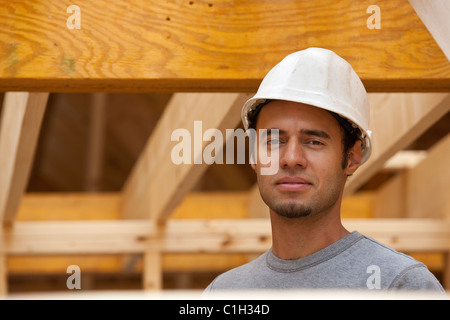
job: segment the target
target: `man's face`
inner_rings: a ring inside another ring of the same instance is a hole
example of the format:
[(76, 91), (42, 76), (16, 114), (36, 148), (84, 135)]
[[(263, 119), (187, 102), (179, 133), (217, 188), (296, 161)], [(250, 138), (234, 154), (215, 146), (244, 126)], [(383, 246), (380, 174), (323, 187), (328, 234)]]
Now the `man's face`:
[(278, 148), (279, 156), (279, 171), (273, 175), (261, 175), (260, 170), (262, 165), (259, 161), (253, 166), (257, 174), (258, 183), (261, 195), (266, 204), (279, 215), (289, 218), (298, 218), (321, 213), (340, 205), (340, 196), (345, 183), (347, 172), (341, 167), (343, 153), (342, 136), (339, 124), (327, 111), (304, 104), (275, 100), (262, 108), (257, 121), (257, 130), (264, 129), (279, 129), (279, 135), (275, 136), (268, 134), (267, 138), (257, 142), (259, 147), (267, 145), (269, 150)]

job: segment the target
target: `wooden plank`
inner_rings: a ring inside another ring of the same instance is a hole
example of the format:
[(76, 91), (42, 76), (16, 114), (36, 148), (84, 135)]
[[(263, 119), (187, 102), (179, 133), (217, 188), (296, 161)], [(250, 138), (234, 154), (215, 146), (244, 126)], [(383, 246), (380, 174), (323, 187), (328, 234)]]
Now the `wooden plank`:
[(373, 218), (374, 194), (372, 191), (362, 191), (349, 196), (344, 197), (342, 201), (341, 210), (341, 218), (344, 219), (369, 218)]
[(450, 64), (407, 1), (378, 0), (377, 4), (381, 10), (381, 29), (369, 29), (367, 8), (373, 4), (373, 0), (333, 0), (305, 1), (283, 0), (261, 4), (260, 0), (238, 1), (155, 1), (133, 0), (99, 1), (77, 0), (81, 17), (80, 29), (69, 29), (66, 21), (71, 17), (67, 12), (68, 3), (55, 0), (36, 3), (32, 0), (24, 0), (19, 2), (5, 1), (0, 10), (0, 91), (30, 90), (43, 91), (102, 92), (109, 91), (138, 92), (151, 91), (155, 92), (206, 91), (250, 92), (255, 90), (267, 71), (289, 53), (311, 46), (326, 47), (336, 51), (350, 62), (361, 77), (369, 91), (450, 91)]
[(101, 181), (103, 170), (105, 139), (105, 124), (106, 110), (108, 101), (108, 97), (106, 93), (94, 93), (91, 97), (89, 133), (88, 145), (86, 159), (86, 173), (85, 190), (93, 192), (101, 189)]
[(408, 213), (408, 217), (415, 218), (435, 218), (450, 219), (450, 200), (449, 196), (450, 184), (450, 171), (448, 167), (450, 156), (450, 134), (448, 134), (429, 150), (428, 157), (425, 159), (414, 168), (406, 172), (406, 192), (407, 196), (406, 209)]
[(375, 217), (382, 218), (425, 218), (446, 219), (450, 218), (450, 200), (448, 196), (448, 190), (450, 190), (450, 172), (448, 169), (448, 162), (450, 158), (450, 135), (447, 135), (428, 151), (428, 156), (414, 167), (399, 174), (382, 186), (375, 196), (374, 205)]
[[(103, 193), (26, 193), (23, 197), (17, 215), (17, 221), (86, 220), (116, 220), (120, 218), (121, 202), (121, 194), (117, 192), (105, 192)], [(239, 191), (215, 192), (192, 192), (186, 195), (171, 215), (171, 219), (233, 219), (256, 218), (269, 218), (267, 207), (261, 199), (258, 189), (252, 188), (255, 192)], [(373, 195), (371, 192), (360, 192), (344, 198), (341, 214), (343, 218), (372, 218)], [(258, 205), (264, 205), (261, 210), (267, 210), (263, 213), (257, 211)]]
[[(116, 220), (120, 218), (122, 196), (120, 192), (104, 192), (100, 193), (26, 193), (23, 197), (17, 215), (17, 221), (86, 220)], [(216, 219), (225, 218), (236, 219), (248, 217), (247, 207), (248, 197), (248, 193), (244, 191), (240, 191), (234, 192), (230, 191), (228, 192), (192, 192), (186, 195), (182, 201), (175, 209), (172, 216), (175, 219)]]
[(78, 265), (83, 273), (100, 274), (98, 273), (108, 274), (120, 272), (126, 272), (122, 267), (123, 255), (49, 255), (51, 256), (41, 255), (37, 256), (11, 256), (7, 257), (8, 274), (11, 276), (29, 274), (38, 274), (47, 275), (64, 273), (69, 265)]
[(0, 300), (2, 296), (6, 296), (8, 292), (8, 273), (6, 261), (6, 255), (2, 254), (0, 254)]
[(244, 191), (208, 192), (192, 192), (186, 195), (171, 216), (171, 219), (240, 219), (244, 219), (249, 217), (247, 209), (248, 196), (248, 192)]
[(34, 178), (30, 183), (36, 182), (39, 186), (54, 190), (65, 191), (84, 190), (85, 186), (86, 158), (86, 152), (89, 139), (87, 121), (89, 118), (90, 94), (52, 94), (49, 100), (40, 140), (41, 142), (38, 148), (38, 152), (35, 159), (35, 171), (33, 171)]
[(249, 194), (249, 202), (248, 207), (249, 217), (253, 219), (255, 219), (264, 218), (269, 219), (270, 215), (269, 207), (263, 201), (257, 184), (256, 184), (250, 189)]
[(450, 252), (446, 252), (448, 253), (444, 254), (444, 262), (443, 279), (443, 286), (448, 290), (450, 287)]
[(427, 157), (427, 151), (421, 150), (403, 150), (398, 152), (384, 164), (383, 170), (390, 170), (388, 171), (399, 170), (410, 169), (414, 167), (423, 160)]
[(154, 251), (144, 252), (143, 267), (143, 289), (147, 291), (155, 291), (162, 290), (163, 285), (162, 272), (162, 256), (160, 252)]
[(407, 200), (408, 196), (406, 192), (407, 178), (405, 174), (401, 173), (388, 181), (376, 191), (375, 196), (373, 209), (375, 218), (405, 218), (408, 213), (407, 208)]
[(270, 226), (267, 221), (250, 221), (241, 219), (235, 225), (232, 221), (220, 220), (177, 220), (171, 221), (162, 233), (156, 223), (145, 220), (101, 221), (35, 222), (17, 222), (12, 228), (3, 230), (1, 235), (3, 240), (0, 244), (0, 253), (26, 255), (43, 254), (103, 254), (140, 253), (157, 250), (167, 253), (244, 253), (256, 251), (260, 252), (270, 245)]
[(379, 170), (380, 170), (389, 159), (399, 151), (407, 146), (423, 133), (427, 129), (450, 110), (450, 95), (446, 94), (422, 94), (415, 93), (411, 94), (373, 94), (369, 95), (371, 107), (371, 112), (370, 127), (373, 132), (373, 144), (372, 154), (368, 161), (357, 170), (353, 176), (349, 178), (346, 184), (344, 194), (347, 195), (355, 191)]
[[(173, 96), (170, 102), (149, 139), (144, 151), (139, 158), (123, 189), (124, 196), (123, 203), (123, 218), (152, 218), (162, 221), (168, 218), (174, 209), (195, 184), (208, 166), (202, 159), (203, 150), (210, 142), (203, 142), (203, 131), (198, 137), (193, 123), (197, 120), (201, 120), (202, 131), (213, 128), (221, 131), (224, 138), (226, 128), (235, 128), (240, 120), (240, 111), (244, 102), (249, 97), (244, 94), (197, 94), (181, 93)], [(171, 158), (172, 149), (177, 143), (171, 141), (172, 133), (177, 129), (186, 129), (190, 134), (189, 140), (193, 151), (191, 164), (175, 164)], [(200, 159), (200, 164), (195, 164), (195, 159)], [(201, 148), (195, 148), (196, 143)]]
[[(262, 253), (271, 246), (271, 233), (270, 222), (266, 219), (245, 219), (233, 220), (220, 219), (216, 220), (169, 220), (163, 231), (153, 222), (139, 220), (62, 222), (18, 222), (12, 227), (1, 231), (0, 254), (17, 255), (55, 255), (86, 254), (120, 254), (153, 252), (172, 253)], [(450, 221), (438, 219), (345, 219), (343, 223), (349, 231), (357, 230), (398, 250), (420, 252), (437, 252), (450, 250)]]
[(449, 236), (450, 226), (450, 222), (442, 219), (389, 219), (349, 219), (343, 221), (344, 226), (349, 230), (357, 230), (364, 234), (373, 238), (388, 246), (400, 251), (407, 252), (448, 252), (450, 249), (450, 240)]
[(26, 188), (33, 161), (35, 149), (37, 144), (41, 125), (47, 102), (49, 93), (8, 92), (5, 96), (2, 112), (0, 138), (0, 220), (2, 224), (10, 224), (14, 222), (21, 198)]
[(120, 218), (121, 200), (121, 195), (117, 192), (104, 192), (100, 193), (26, 193), (23, 197), (17, 215), (17, 221), (50, 221), (55, 220), (59, 221), (64, 220), (116, 220)]
[(409, 2), (432, 35), (435, 40), (450, 62), (450, 43), (449, 39), (450, 29), (450, 22), (449, 18), (450, 14), (450, 2), (446, 0), (435, 0), (431, 1), (423, 0), (409, 0)]
[[(72, 254), (70, 255), (44, 255), (22, 256), (11, 256), (7, 257), (8, 275), (12, 276), (16, 275), (35, 274), (59, 274), (65, 271), (69, 265), (78, 265), (83, 272), (94, 274), (141, 273), (143, 270), (143, 254), (137, 254), (133, 255), (134, 260), (130, 260), (125, 268), (123, 262), (126, 255), (122, 254), (113, 254), (78, 255)], [(162, 255), (162, 268), (163, 272), (216, 272), (231, 269), (248, 262), (247, 255), (243, 254), (223, 253), (218, 254), (174, 253), (176, 254), (167, 253)]]

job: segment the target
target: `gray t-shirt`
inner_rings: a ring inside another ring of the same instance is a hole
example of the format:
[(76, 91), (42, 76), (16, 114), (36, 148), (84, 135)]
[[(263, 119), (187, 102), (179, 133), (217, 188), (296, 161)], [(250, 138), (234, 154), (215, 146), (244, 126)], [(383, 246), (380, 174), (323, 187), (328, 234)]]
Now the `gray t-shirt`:
[(404, 254), (398, 252), (372, 239), (355, 231), (325, 248), (309, 256), (296, 260), (283, 260), (275, 256), (271, 249), (256, 259), (244, 265), (229, 271), (217, 277), (205, 290), (205, 294), (219, 290), (282, 289), (350, 289), (413, 290), (428, 290), (445, 293), (440, 283), (428, 269), (425, 265)]

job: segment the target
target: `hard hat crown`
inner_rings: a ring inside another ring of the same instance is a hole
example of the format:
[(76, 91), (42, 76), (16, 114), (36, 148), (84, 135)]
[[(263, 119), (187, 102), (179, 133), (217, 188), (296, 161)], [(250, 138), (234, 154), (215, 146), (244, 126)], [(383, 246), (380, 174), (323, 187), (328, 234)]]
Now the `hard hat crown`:
[(369, 129), (369, 105), (367, 93), (360, 79), (349, 63), (330, 50), (319, 48), (309, 48), (289, 55), (269, 71), (261, 83), (256, 95), (247, 101), (242, 110), (242, 120), (245, 128), (248, 129), (249, 123), (248, 113), (267, 100), (284, 100), (307, 104), (336, 113), (350, 121), (353, 126), (358, 127), (361, 133), (360, 138), (363, 144), (363, 163), (369, 158), (371, 151), (371, 133)]

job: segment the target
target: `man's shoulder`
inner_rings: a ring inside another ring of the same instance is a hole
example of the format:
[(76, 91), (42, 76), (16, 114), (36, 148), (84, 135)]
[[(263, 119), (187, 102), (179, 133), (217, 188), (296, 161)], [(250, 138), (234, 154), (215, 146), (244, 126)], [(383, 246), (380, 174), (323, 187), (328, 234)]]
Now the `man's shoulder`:
[(399, 252), (392, 248), (370, 237), (363, 235), (362, 242), (360, 240), (361, 248), (368, 256), (376, 258), (383, 260), (387, 263), (391, 264), (398, 267), (408, 267), (412, 265), (420, 264), (424, 265), (422, 263), (407, 255), (403, 253)]
[(246, 288), (249, 280), (253, 278), (255, 274), (259, 274), (266, 264), (266, 258), (267, 252), (257, 258), (241, 266), (232, 269), (217, 276), (208, 287), (205, 291), (209, 291), (215, 289), (233, 289)]
[(362, 264), (373, 265), (380, 268), (383, 274), (394, 277), (411, 268), (422, 268), (427, 269), (423, 263), (416, 260), (412, 257), (403, 253), (399, 252), (392, 248), (370, 237), (363, 235), (362, 239), (351, 248), (357, 260)]
[(443, 291), (442, 287), (439, 282), (423, 263), (418, 261), (412, 257), (398, 251), (370, 237), (364, 236), (360, 243), (361, 247), (361, 254), (367, 262), (379, 268), (382, 278), (389, 279), (389, 283), (385, 283), (388, 289), (396, 290), (397, 289), (409, 289), (413, 290), (428, 289), (432, 290)]

